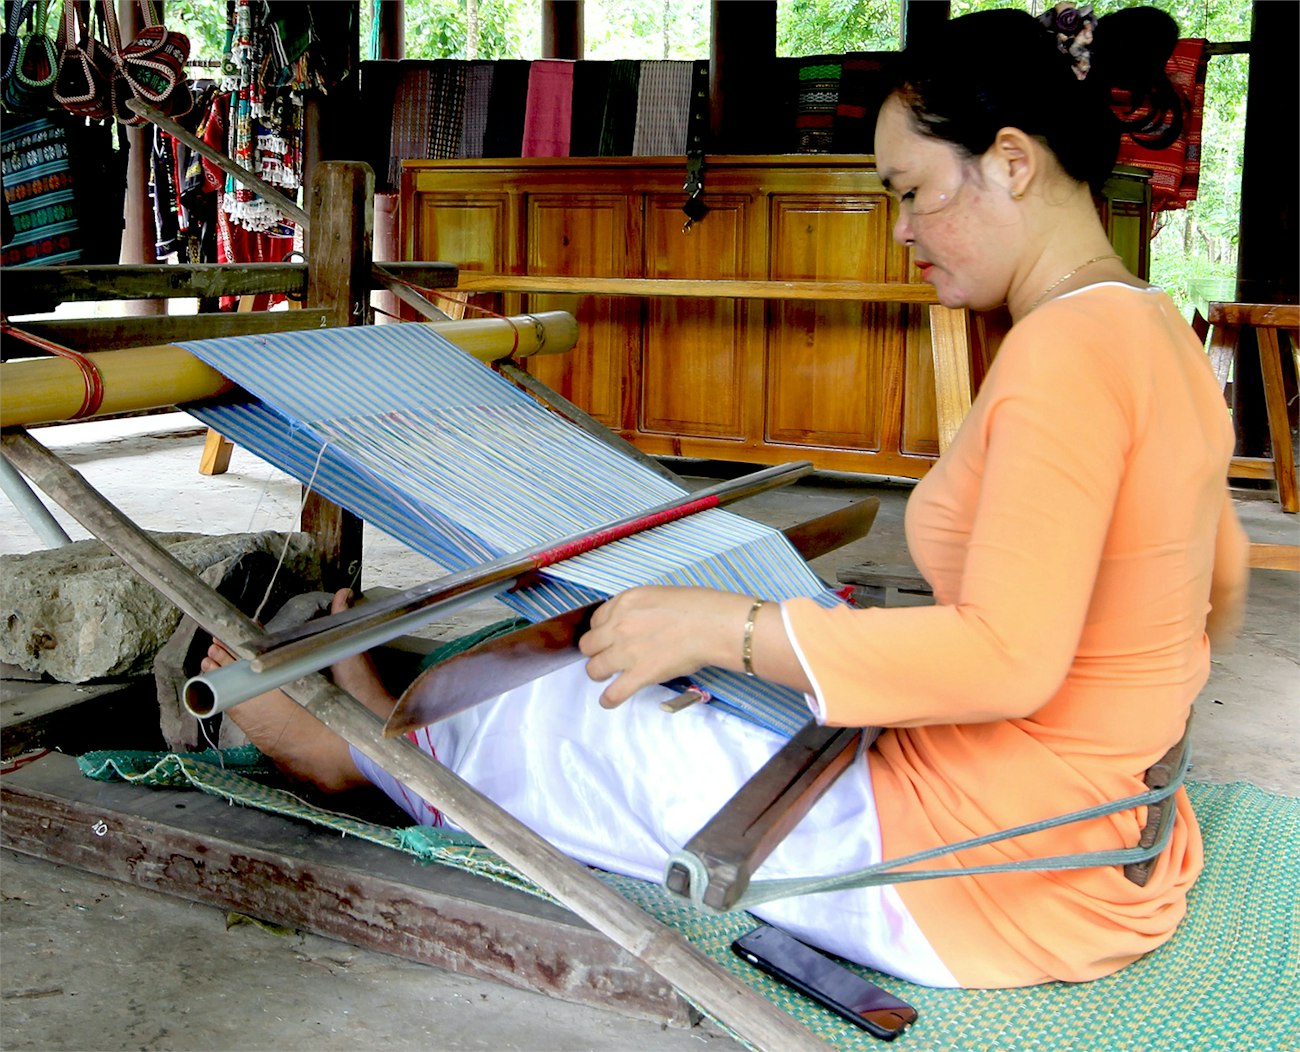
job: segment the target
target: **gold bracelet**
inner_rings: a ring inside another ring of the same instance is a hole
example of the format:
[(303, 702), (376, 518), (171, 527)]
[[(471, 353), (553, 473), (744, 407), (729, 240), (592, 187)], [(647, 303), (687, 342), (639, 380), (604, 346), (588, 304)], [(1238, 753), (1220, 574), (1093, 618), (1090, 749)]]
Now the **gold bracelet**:
[(742, 657), (744, 674), (751, 677), (755, 675), (752, 664), (753, 650), (753, 636), (755, 628), (755, 623), (758, 612), (766, 603), (765, 599), (759, 598), (754, 600), (749, 610), (744, 627), (742, 642)]

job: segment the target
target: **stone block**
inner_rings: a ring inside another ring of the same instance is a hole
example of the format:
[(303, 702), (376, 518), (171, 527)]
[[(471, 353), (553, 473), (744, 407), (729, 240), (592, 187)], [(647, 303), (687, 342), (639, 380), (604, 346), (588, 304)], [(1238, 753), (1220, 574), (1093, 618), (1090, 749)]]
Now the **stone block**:
[[(179, 623), (181, 612), (124, 564), (101, 541), (89, 540), (39, 552), (0, 556), (0, 660), (68, 683), (148, 673), (158, 650), (167, 642)], [(211, 535), (182, 533), (152, 535), (179, 561), (199, 575), (248, 551), (263, 550), (278, 558), (286, 540), (286, 534), (268, 531), (254, 534)], [(289, 534), (284, 566), (308, 580), (319, 580), (319, 557), (309, 534)]]

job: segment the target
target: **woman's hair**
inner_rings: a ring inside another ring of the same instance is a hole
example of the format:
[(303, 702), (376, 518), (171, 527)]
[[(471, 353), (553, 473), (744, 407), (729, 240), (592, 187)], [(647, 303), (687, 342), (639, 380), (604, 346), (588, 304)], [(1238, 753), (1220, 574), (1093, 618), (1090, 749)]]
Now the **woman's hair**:
[(1056, 30), (1022, 10), (1002, 9), (977, 12), (935, 26), (900, 56), (894, 92), (908, 108), (921, 132), (951, 143), (973, 158), (986, 152), (1000, 129), (1013, 126), (1039, 139), (1052, 151), (1065, 172), (1098, 192), (1115, 165), (1121, 132), (1127, 129), (1153, 149), (1172, 142), (1181, 129), (1181, 104), (1164, 70), (1179, 31), (1171, 17), (1151, 7), (1124, 9), (1098, 20), (1089, 47), (1065, 54)]

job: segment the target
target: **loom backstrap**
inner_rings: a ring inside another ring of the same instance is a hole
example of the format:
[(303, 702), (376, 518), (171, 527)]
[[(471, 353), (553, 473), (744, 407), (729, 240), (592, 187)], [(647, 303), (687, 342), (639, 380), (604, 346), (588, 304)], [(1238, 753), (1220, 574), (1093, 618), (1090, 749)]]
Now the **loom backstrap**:
[[(969, 867), (909, 870), (904, 869), (945, 855), (1078, 822), (1107, 816), (1139, 807), (1151, 806), (1170, 798), (1183, 785), (1190, 762), (1190, 748), (1185, 748), (1168, 784), (1155, 787), (1138, 794), (1060, 815), (882, 862), (855, 871), (831, 876), (754, 881), (729, 909), (746, 910), (777, 899), (833, 891), (958, 876), (967, 876), (1009, 872), (1044, 872), (1110, 866), (1124, 866), (1153, 860), (1165, 850), (1172, 834), (1174, 807), (1165, 808), (1154, 842), (1147, 846), (1086, 852)], [(690, 898), (697, 906), (710, 912), (720, 912), (703, 901), (710, 875), (698, 855), (683, 850), (669, 858), (666, 873), (677, 867), (689, 873)]]

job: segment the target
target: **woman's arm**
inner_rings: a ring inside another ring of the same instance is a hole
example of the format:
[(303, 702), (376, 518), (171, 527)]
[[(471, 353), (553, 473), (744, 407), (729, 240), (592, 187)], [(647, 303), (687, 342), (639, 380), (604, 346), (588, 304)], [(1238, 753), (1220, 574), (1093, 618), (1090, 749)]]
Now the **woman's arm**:
[[(608, 708), (616, 707), (642, 687), (689, 675), (708, 665), (742, 672), (745, 628), (756, 597), (704, 588), (647, 586), (627, 590), (596, 609), (590, 631), (579, 641), (580, 650), (589, 657), (587, 673), (595, 682), (615, 677), (602, 694), (600, 703)], [(751, 640), (752, 668), (756, 675), (807, 692), (812, 688), (785, 632), (777, 603), (765, 603), (755, 612)]]

